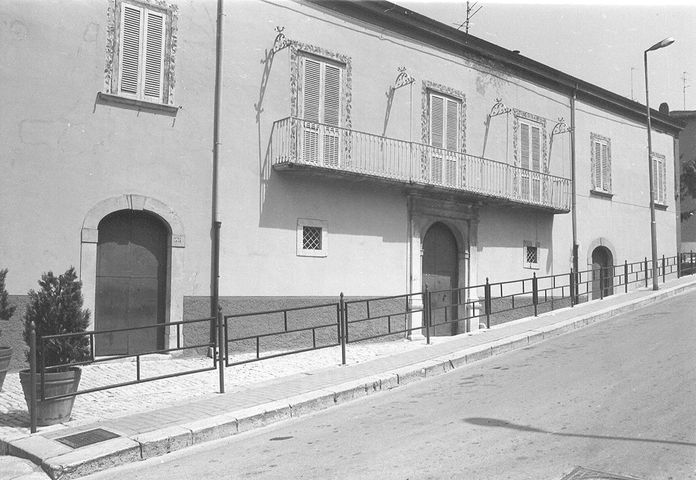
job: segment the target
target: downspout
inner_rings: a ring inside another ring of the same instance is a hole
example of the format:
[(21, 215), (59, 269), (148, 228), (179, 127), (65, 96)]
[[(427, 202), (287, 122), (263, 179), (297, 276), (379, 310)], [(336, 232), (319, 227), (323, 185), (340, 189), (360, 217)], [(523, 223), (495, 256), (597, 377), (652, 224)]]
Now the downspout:
[[(211, 283), (211, 316), (217, 316), (219, 307), (220, 248), (220, 235), (221, 225), (219, 213), (219, 191), (218, 187), (219, 169), (220, 125), (220, 116), (222, 82), (223, 38), (223, 0), (217, 0), (216, 50), (216, 61), (214, 103), (213, 159), (212, 172), (212, 250)], [(216, 338), (215, 326), (211, 324), (210, 341), (214, 342)]]
[(572, 267), (575, 277), (575, 290), (574, 295), (576, 298), (578, 293), (579, 247), (577, 237), (577, 220), (576, 189), (576, 100), (578, 87), (576, 83), (570, 100), (571, 114), (570, 122), (571, 146), (571, 206), (572, 228)]

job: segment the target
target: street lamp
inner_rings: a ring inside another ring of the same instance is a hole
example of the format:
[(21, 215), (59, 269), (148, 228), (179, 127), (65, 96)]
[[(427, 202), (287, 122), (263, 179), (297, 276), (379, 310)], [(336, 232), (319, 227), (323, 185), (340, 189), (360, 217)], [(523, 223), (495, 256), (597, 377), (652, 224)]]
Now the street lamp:
[(658, 290), (658, 286), (657, 247), (654, 192), (654, 177), (652, 156), (651, 135), (651, 115), (649, 103), (648, 73), (647, 52), (670, 46), (675, 41), (673, 37), (668, 37), (648, 48), (644, 53), (645, 86), (646, 92), (647, 125), (648, 147), (648, 154), (650, 193), (651, 236), (652, 266), (653, 286), (653, 290)]

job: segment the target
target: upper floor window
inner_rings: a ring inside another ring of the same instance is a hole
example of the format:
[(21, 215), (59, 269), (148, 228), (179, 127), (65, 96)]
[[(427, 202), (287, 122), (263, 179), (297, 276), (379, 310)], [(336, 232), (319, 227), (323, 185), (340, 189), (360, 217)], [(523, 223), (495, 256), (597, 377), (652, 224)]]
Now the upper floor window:
[(297, 161), (333, 168), (344, 167), (350, 163), (351, 141), (345, 130), (351, 128), (350, 112), (351, 94), (351, 74), (350, 57), (334, 53), (315, 46), (290, 42), (291, 64), (291, 116), (299, 118), (293, 129), (293, 136), (297, 135)]
[(540, 172), (541, 162), (541, 144), (542, 140), (541, 127), (535, 123), (522, 120), (520, 122), (520, 166), (523, 170), (521, 172), (521, 193), (523, 198), (530, 198), (537, 201), (540, 199), (540, 176), (534, 172)]
[(534, 202), (547, 201), (549, 193), (548, 182), (543, 174), (548, 173), (545, 119), (530, 113), (514, 109), (513, 139), (514, 163), (516, 168), (513, 174), (515, 178), (514, 182), (519, 196), (523, 200)]
[(110, 36), (107, 48), (107, 70), (106, 87), (108, 93), (136, 100), (162, 104), (173, 104), (173, 53), (175, 49), (173, 32), (176, 21), (176, 10), (174, 6), (164, 6), (159, 2), (115, 0), (109, 21), (113, 28), (108, 30)]
[(435, 92), (430, 92), (430, 116), (430, 145), (435, 147), (453, 151), (459, 151), (459, 130), (461, 110), (461, 101)]
[(666, 165), (665, 156), (657, 153), (652, 153), (653, 173), (653, 195), (655, 203), (666, 205), (667, 196), (666, 193)]
[(431, 147), (424, 151), (421, 160), (421, 175), (424, 182), (451, 187), (458, 187), (465, 184), (466, 168), (462, 153), (465, 149), (465, 96), (462, 92), (447, 86), (424, 80), (422, 86), (422, 142)]
[(592, 189), (599, 192), (608, 193), (612, 193), (611, 178), (611, 142), (608, 138), (592, 133), (591, 136), (591, 159), (592, 181)]

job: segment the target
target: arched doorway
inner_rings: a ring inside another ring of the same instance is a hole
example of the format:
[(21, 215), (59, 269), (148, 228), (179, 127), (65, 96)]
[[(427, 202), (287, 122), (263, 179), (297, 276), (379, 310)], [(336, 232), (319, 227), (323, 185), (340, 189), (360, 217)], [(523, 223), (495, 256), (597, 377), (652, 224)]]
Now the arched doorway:
[[(164, 323), (166, 314), (167, 248), (169, 232), (165, 224), (157, 217), (144, 211), (122, 210), (106, 216), (98, 225), (95, 314), (95, 330), (107, 330)], [(152, 328), (123, 333), (116, 333), (96, 336), (96, 355), (134, 354), (164, 348), (164, 328)]]
[(450, 290), (458, 288), (458, 252), (456, 240), (450, 229), (442, 223), (436, 223), (430, 227), (425, 236), (423, 242), (422, 272), (423, 286), (433, 293), (431, 297), (432, 324), (439, 324), (445, 322), (452, 323), (438, 326), (431, 330), (431, 335), (453, 335), (457, 333), (457, 323), (451, 321), (457, 318), (457, 307), (451, 306), (456, 303), (456, 293)]
[(592, 252), (592, 299), (597, 299), (608, 296), (613, 294), (613, 257), (611, 251), (607, 248), (603, 246), (597, 246)]

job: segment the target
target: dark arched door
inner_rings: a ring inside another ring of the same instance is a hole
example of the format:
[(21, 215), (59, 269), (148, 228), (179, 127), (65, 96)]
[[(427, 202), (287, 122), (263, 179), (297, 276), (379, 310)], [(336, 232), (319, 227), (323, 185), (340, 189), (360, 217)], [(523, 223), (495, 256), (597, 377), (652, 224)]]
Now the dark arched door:
[(600, 246), (594, 249), (592, 253), (592, 299), (602, 298), (613, 294), (613, 257), (610, 250), (606, 247)]
[[(146, 212), (127, 210), (109, 215), (100, 222), (97, 252), (97, 267), (95, 313), (95, 330), (108, 330), (153, 325), (165, 322), (166, 307), (167, 249), (168, 231), (162, 221)], [(96, 355), (134, 354), (163, 348), (164, 340), (163, 328), (149, 328), (123, 333), (115, 333), (96, 336)]]
[(436, 292), (431, 295), (432, 324), (436, 325), (446, 322), (452, 322), (444, 325), (438, 326), (431, 330), (431, 334), (438, 335), (452, 335), (457, 333), (457, 323), (451, 321), (457, 318), (457, 307), (452, 305), (458, 303), (454, 299), (457, 293), (450, 290), (458, 288), (458, 257), (456, 240), (450, 229), (442, 223), (435, 223), (427, 232), (423, 241), (423, 257), (422, 262), (423, 284), (430, 292)]

